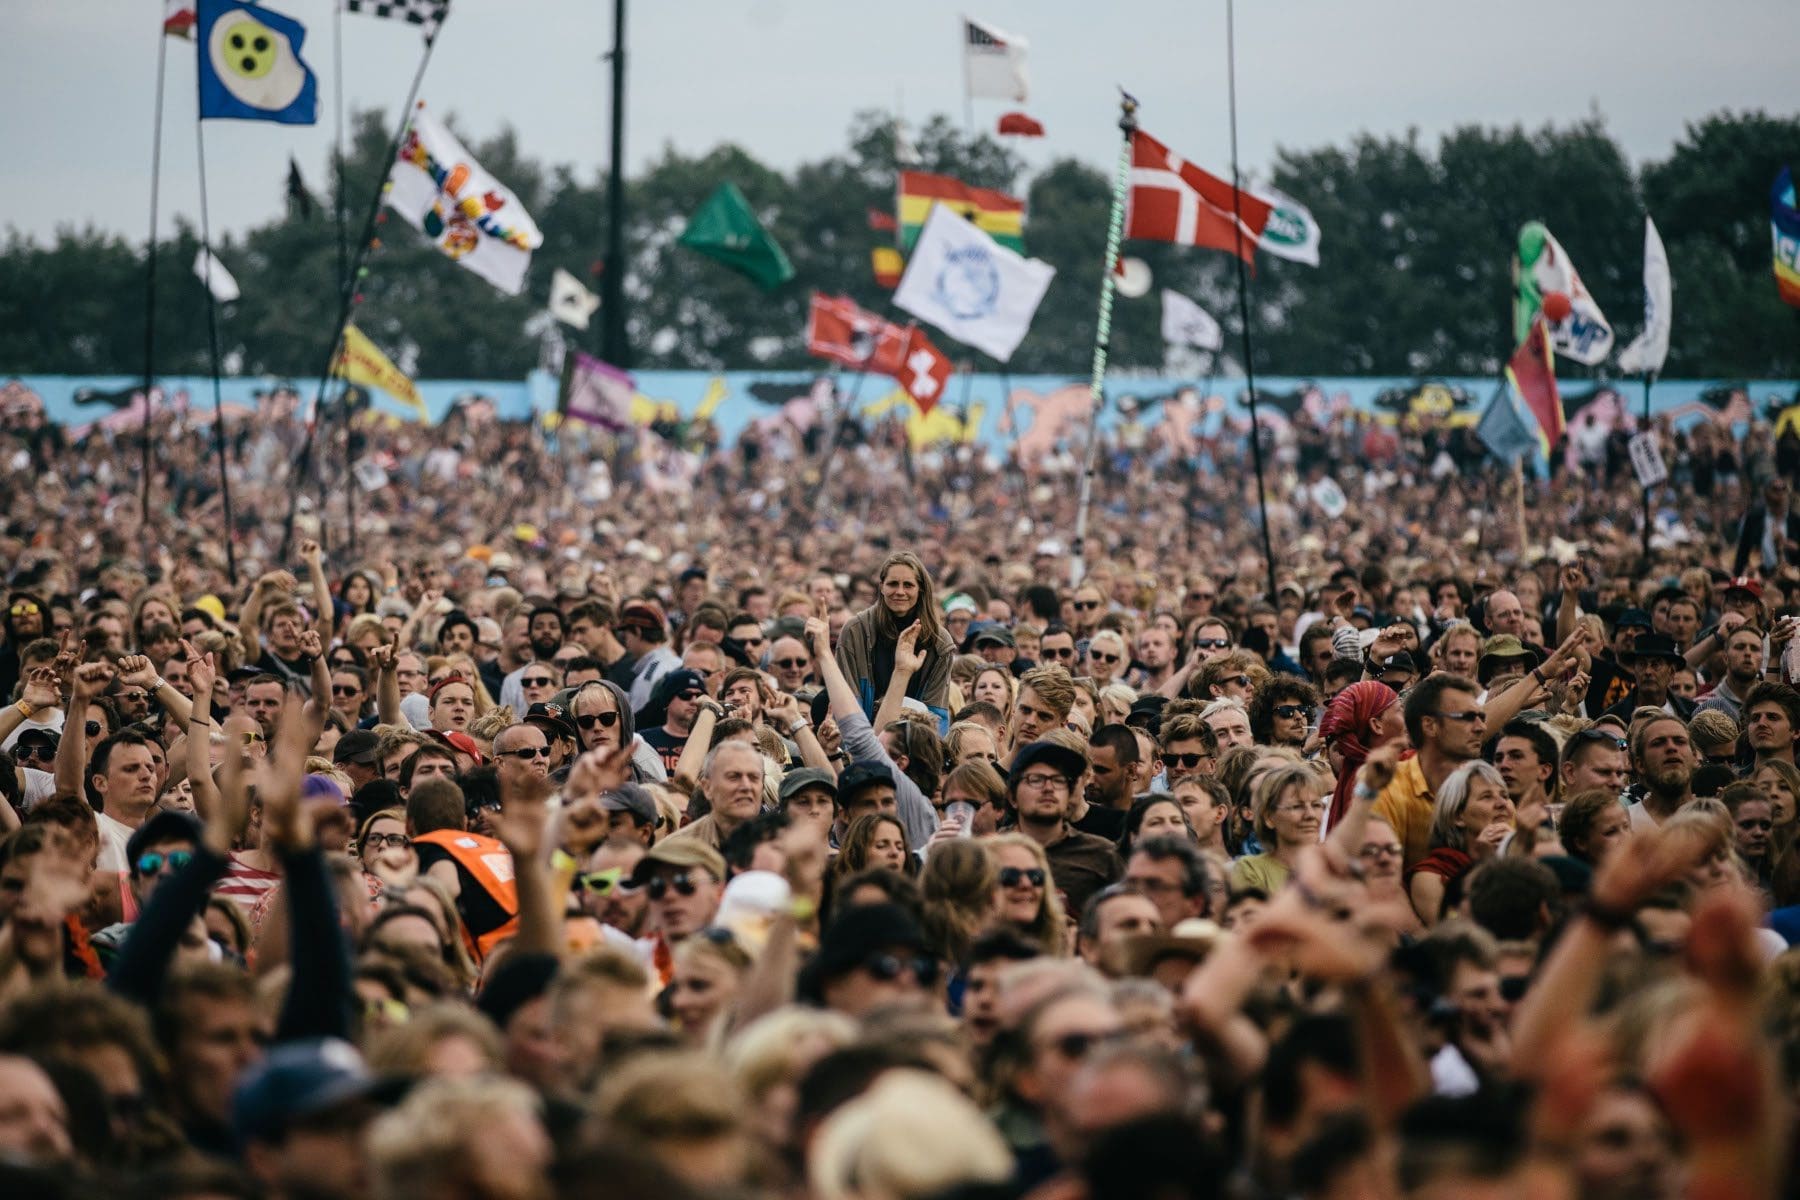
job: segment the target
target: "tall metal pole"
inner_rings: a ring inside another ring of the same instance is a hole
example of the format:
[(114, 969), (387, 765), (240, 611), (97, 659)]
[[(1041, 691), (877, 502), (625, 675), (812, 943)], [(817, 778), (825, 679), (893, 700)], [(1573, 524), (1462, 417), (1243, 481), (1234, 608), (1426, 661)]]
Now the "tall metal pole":
[[(199, 189), (202, 246), (207, 258), (206, 277), (202, 280), (206, 294), (207, 317), (214, 413), (214, 434), (219, 470), (227, 573), (232, 587), (237, 587), (237, 576), (234, 543), (234, 525), (230, 491), (225, 429), (223, 420), (221, 380), (222, 362), (217, 316), (218, 303), (213, 288), (212, 269), (218, 261), (211, 249), (207, 178), (203, 119), (196, 119), (196, 142)], [(148, 396), (146, 392), (146, 423), (148, 419)]]
[[(1651, 553), (1652, 501), (1651, 489), (1647, 484), (1643, 489), (1642, 555), (1647, 569)], [(1641, 432), (1645, 435), (1651, 435), (1651, 395), (1655, 372), (1646, 371), (1643, 380), (1643, 419)]]
[(611, 109), (610, 164), (607, 197), (606, 255), (602, 280), (602, 337), (601, 356), (603, 360), (622, 369), (629, 369), (631, 356), (628, 341), (624, 285), (627, 268), (624, 244), (625, 199), (624, 188), (624, 122), (626, 55), (626, 0), (614, 0), (614, 43), (611, 55)]
[(1228, 64), (1228, 99), (1233, 186), (1234, 229), (1237, 246), (1237, 284), (1245, 376), (1251, 414), (1251, 448), (1257, 487), (1258, 506), (1265, 563), (1268, 600), (1276, 600), (1276, 584), (1267, 505), (1257, 394), (1254, 373), (1241, 199), (1242, 182), (1239, 168), (1237, 112), (1236, 108), (1234, 0), (1226, 0)]
[(140, 512), (140, 533), (147, 562), (151, 541), (149, 529), (153, 466), (151, 419), (155, 358), (157, 247), (164, 90), (168, 35), (159, 29), (155, 95), (153, 111), (154, 128), (151, 178), (150, 225), (147, 251), (143, 389), (145, 416), (142, 432), (142, 486)]

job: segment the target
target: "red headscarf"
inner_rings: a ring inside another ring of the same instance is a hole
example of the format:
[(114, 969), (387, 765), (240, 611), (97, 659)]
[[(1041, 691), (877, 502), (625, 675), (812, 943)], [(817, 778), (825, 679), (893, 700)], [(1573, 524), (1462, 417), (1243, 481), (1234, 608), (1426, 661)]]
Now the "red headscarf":
[(1326, 828), (1334, 827), (1348, 808), (1358, 769), (1374, 748), (1372, 725), (1374, 719), (1398, 701), (1398, 694), (1387, 685), (1376, 681), (1361, 681), (1349, 686), (1332, 699), (1321, 718), (1318, 735), (1327, 743), (1334, 746), (1343, 760), (1333, 795)]

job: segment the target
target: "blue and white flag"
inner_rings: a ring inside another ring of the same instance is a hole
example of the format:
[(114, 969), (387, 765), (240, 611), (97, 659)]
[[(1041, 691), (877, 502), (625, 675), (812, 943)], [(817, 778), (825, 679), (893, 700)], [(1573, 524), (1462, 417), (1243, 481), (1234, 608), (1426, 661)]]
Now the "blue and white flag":
[(1026, 333), (1056, 270), (1037, 259), (1029, 259), (996, 243), (993, 238), (943, 204), (933, 204), (892, 301), (899, 308), (1003, 363), (1009, 360)]
[(304, 125), (317, 123), (317, 76), (299, 56), (306, 29), (296, 20), (244, 0), (199, 0), (197, 7), (199, 116), (203, 119), (259, 120)]
[(1475, 428), (1476, 437), (1496, 459), (1509, 463), (1539, 449), (1540, 443), (1534, 426), (1520, 410), (1511, 388), (1501, 382)]

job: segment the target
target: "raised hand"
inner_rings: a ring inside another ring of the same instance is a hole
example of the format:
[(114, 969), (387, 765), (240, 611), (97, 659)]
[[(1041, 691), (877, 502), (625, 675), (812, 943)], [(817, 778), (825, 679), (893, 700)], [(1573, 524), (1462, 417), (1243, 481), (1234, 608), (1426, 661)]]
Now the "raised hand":
[(925, 664), (925, 654), (916, 648), (921, 631), (920, 624), (916, 621), (902, 631), (897, 640), (895, 650), (895, 669), (910, 674), (917, 674)]
[(81, 663), (74, 668), (73, 701), (80, 706), (102, 695), (110, 684), (115, 675), (114, 666), (105, 662)]
[(299, 702), (290, 698), (278, 722), (268, 755), (256, 765), (257, 794), (263, 805), (263, 825), (265, 836), (277, 847), (291, 851), (303, 850), (312, 843), (315, 833), (313, 814), (300, 798), (306, 758), (315, 739), (313, 723), (303, 718)]
[(57, 672), (52, 667), (36, 667), (29, 672), (20, 698), (34, 710), (59, 707), (62, 701)]
[[(499, 777), (501, 809), (490, 818), (497, 837), (516, 860), (539, 858), (545, 850), (550, 819), (547, 801), (553, 786), (547, 778), (537, 775), (526, 765), (523, 770), (508, 770), (504, 764)], [(515, 759), (502, 762), (517, 765)]]
[(1385, 789), (1395, 776), (1403, 750), (1397, 742), (1388, 742), (1377, 748), (1366, 757), (1358, 772), (1357, 785), (1378, 792)]
[(299, 644), (302, 656), (307, 659), (314, 659), (323, 653), (323, 644), (321, 636), (317, 630), (307, 629), (300, 634)]
[(395, 642), (384, 642), (369, 648), (366, 657), (370, 670), (377, 674), (394, 671), (397, 655)]
[(632, 748), (629, 744), (614, 748), (589, 751), (578, 757), (572, 765), (564, 785), (565, 799), (574, 800), (597, 798), (601, 793), (613, 790), (629, 780)]
[(314, 565), (322, 561), (322, 550), (320, 545), (315, 539), (302, 539), (298, 546), (298, 553), (301, 561), (309, 565)]
[(156, 669), (147, 656), (134, 654), (121, 657), (117, 663), (119, 681), (125, 684), (141, 687), (147, 692), (153, 691), (158, 677)]
[(806, 642), (812, 650), (816, 662), (820, 661), (831, 654), (829, 626), (825, 618), (813, 617), (806, 620), (804, 634)]
[(255, 590), (266, 596), (278, 592), (291, 594), (297, 589), (298, 583), (294, 575), (286, 570), (277, 570), (266, 573), (256, 581)]

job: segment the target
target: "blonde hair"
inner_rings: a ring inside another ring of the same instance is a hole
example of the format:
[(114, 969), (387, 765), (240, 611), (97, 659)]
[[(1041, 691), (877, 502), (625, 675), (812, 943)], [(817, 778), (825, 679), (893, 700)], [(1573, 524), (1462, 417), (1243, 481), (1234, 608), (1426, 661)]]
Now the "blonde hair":
[(430, 1074), (430, 1059), (439, 1045), (452, 1038), (463, 1038), (479, 1051), (489, 1070), (497, 1075), (504, 1070), (504, 1052), (501, 1039), (493, 1024), (465, 1004), (445, 1001), (429, 1005), (410, 1014), (408, 1020), (379, 1030), (369, 1045), (368, 1064), (376, 1074), (419, 1078)]
[(1043, 898), (1037, 917), (1023, 931), (1041, 946), (1047, 955), (1058, 956), (1066, 954), (1066, 915), (1055, 883), (1053, 870), (1042, 846), (1031, 838), (1016, 832), (993, 834), (982, 840), (993, 854), (998, 864), (998, 851), (1007, 846), (1017, 847), (1028, 852), (1045, 875)]
[(808, 1181), (817, 1200), (920, 1200), (968, 1183), (1004, 1183), (1012, 1174), (1014, 1160), (1003, 1139), (973, 1102), (940, 1076), (903, 1068), (884, 1073), (866, 1092), (838, 1108), (821, 1126), (808, 1152)]
[(957, 839), (939, 844), (929, 853), (919, 877), (921, 900), (921, 923), (938, 957), (955, 963), (965, 960), (972, 942), (990, 916), (999, 868), (989, 848), (971, 839)]
[(723, 1050), (724, 1063), (752, 1105), (759, 1105), (778, 1084), (798, 1082), (799, 1075), (813, 1058), (814, 1049), (837, 1050), (856, 1042), (860, 1029), (854, 1020), (836, 1012), (792, 1005), (774, 1010), (744, 1027), (728, 1041)]
[(451, 1181), (476, 1175), (471, 1156), (483, 1133), (504, 1112), (538, 1123), (541, 1119), (539, 1098), (528, 1086), (501, 1076), (485, 1076), (480, 1078), (431, 1080), (413, 1090), (397, 1108), (376, 1119), (365, 1137), (374, 1194), (386, 1200), (433, 1200), (451, 1190)]
[(592, 1112), (595, 1127), (627, 1141), (655, 1142), (663, 1140), (714, 1137), (741, 1130), (748, 1107), (735, 1077), (713, 1056), (697, 1051), (666, 1051), (641, 1053), (615, 1068), (610, 1068), (598, 1092)]

